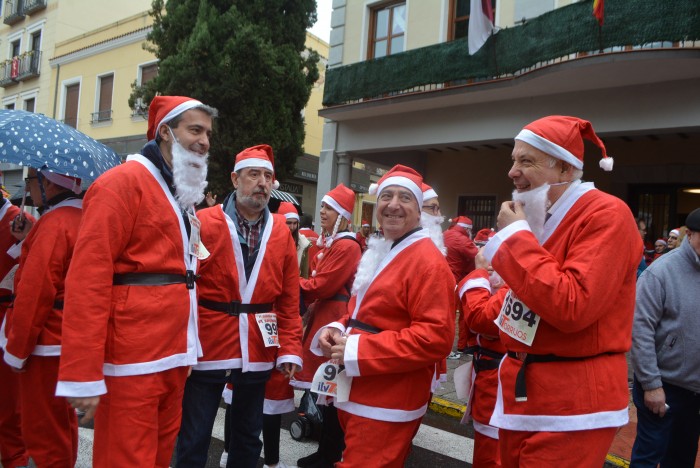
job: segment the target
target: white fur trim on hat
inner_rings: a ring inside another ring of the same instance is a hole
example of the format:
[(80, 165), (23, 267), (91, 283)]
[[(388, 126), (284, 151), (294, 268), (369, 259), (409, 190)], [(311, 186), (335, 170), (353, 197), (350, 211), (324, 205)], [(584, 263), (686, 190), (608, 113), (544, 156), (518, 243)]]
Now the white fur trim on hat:
[(514, 139), (525, 142), (549, 155), (566, 162), (570, 164), (577, 169), (583, 169), (583, 162), (569, 151), (555, 143), (554, 143), (527, 129), (523, 129)]
[(69, 177), (63, 175), (48, 171), (40, 171), (41, 175), (51, 182), (62, 187), (70, 190), (77, 195), (81, 193), (82, 189), (80, 181), (76, 180), (75, 178)]
[(300, 218), (298, 214), (296, 213), (287, 213), (284, 215), (286, 219), (294, 219), (298, 221), (300, 221)]
[(351, 213), (341, 207), (333, 198), (328, 195), (323, 195), (322, 202), (329, 206), (337, 212), (339, 213), (339, 215), (350, 221), (352, 217)]
[(383, 190), (390, 186), (395, 185), (403, 187), (411, 191), (417, 201), (419, 206), (421, 206), (423, 202), (423, 194), (421, 189), (415, 182), (410, 179), (406, 177), (400, 176), (392, 176), (385, 179), (378, 187), (376, 192), (379, 196)]
[(456, 223), (456, 225), (462, 227), (466, 229), (472, 229), (473, 226), (471, 224), (463, 223)]
[(423, 193), (423, 200), (424, 202), (431, 199), (435, 198), (439, 197), (438, 196), (434, 189), (430, 188), (432, 189), (427, 190), (424, 192)]
[[(274, 169), (271, 163), (268, 159), (256, 158), (245, 158), (235, 164), (233, 172), (237, 172), (243, 169), (253, 167), (258, 167), (266, 169), (272, 171), (274, 174)], [(279, 182), (277, 186), (275, 189), (279, 187)]]
[(156, 126), (156, 135), (159, 129), (162, 125), (167, 123), (179, 115), (193, 108), (203, 106), (202, 102), (194, 99), (191, 99), (180, 104), (168, 112), (160, 121)]
[(680, 231), (676, 229), (672, 229), (669, 233), (669, 236), (673, 234), (677, 236), (680, 236)]

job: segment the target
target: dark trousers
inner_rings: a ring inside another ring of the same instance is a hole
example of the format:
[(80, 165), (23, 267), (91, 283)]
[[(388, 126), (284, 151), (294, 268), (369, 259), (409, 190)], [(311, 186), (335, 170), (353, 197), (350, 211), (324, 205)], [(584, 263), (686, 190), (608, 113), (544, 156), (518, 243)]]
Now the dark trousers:
[(176, 468), (191, 468), (205, 467), (207, 460), (212, 431), (224, 386), (228, 378), (225, 370), (201, 371), (193, 370), (186, 382), (182, 404), (182, 421), (178, 437), (176, 449)]
[(694, 466), (698, 448), (698, 439), (700, 435), (700, 394), (663, 382), (663, 386), (667, 404), (669, 408), (663, 418), (651, 412), (644, 404), (644, 391), (635, 377), (633, 392), (633, 398), (637, 411), (637, 435), (633, 446), (630, 468), (655, 467), (660, 463), (661, 468), (681, 468)]
[(262, 431), (263, 421), (263, 407), (265, 391), (265, 385), (271, 374), (271, 370), (256, 372), (242, 372), (239, 368), (232, 371), (230, 380), (232, 384), (231, 423), (227, 468), (256, 468), (262, 448), (262, 443), (259, 438)]
[(264, 452), (264, 461), (266, 465), (274, 465), (279, 463), (280, 435), (282, 414), (272, 414), (274, 415), (263, 414), (263, 430)]

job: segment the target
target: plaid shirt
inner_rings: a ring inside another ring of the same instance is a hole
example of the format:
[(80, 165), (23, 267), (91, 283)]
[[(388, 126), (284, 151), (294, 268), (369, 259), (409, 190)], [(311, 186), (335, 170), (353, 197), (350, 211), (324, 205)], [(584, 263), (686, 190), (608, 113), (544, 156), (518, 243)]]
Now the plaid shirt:
[(264, 218), (264, 213), (254, 222), (250, 222), (247, 220), (237, 212), (238, 229), (245, 239), (249, 249), (251, 251), (255, 249), (259, 241), (262, 222)]

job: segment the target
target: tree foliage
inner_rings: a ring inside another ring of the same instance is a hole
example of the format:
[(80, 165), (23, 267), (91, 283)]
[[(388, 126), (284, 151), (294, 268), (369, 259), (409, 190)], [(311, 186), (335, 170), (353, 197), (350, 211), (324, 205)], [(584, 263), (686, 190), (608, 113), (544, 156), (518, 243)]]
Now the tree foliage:
[(318, 53), (305, 47), (306, 31), (316, 20), (316, 0), (167, 0), (153, 0), (151, 14), (154, 20), (147, 47), (159, 58), (159, 72), (157, 77), (142, 87), (135, 87), (130, 98), (131, 105), (138, 96), (148, 103), (155, 94), (191, 96), (220, 110), (210, 152), (209, 180), (211, 189), (221, 195), (231, 189), (230, 174), (236, 154), (247, 147), (265, 142), (274, 148), (276, 176), (282, 179), (292, 174), (296, 158), (303, 154), (304, 124), (301, 113), (307, 102), (314, 82), (318, 79)]

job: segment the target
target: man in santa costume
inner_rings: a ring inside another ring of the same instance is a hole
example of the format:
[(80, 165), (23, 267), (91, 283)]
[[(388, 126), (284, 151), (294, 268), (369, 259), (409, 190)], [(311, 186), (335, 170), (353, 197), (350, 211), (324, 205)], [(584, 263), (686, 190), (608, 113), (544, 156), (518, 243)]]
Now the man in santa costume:
[(301, 320), (299, 313), (298, 267), (296, 249), (284, 216), (270, 213), (267, 206), (272, 188), (278, 186), (274, 173), (274, 155), (271, 147), (264, 144), (245, 149), (236, 156), (231, 179), (235, 190), (219, 205), (198, 211), (203, 243), (210, 253), (201, 262), (198, 281), (199, 332), (203, 353), (188, 379), (182, 404), (183, 414), (176, 456), (178, 466), (205, 467), (212, 428), (225, 382), (232, 382), (231, 427), (227, 467), (256, 467), (263, 444), (258, 440), (262, 429), (263, 404), (266, 384), (272, 372), (281, 372), (289, 379), (301, 366)]
[[(501, 466), (498, 450), (498, 428), (489, 424), (495, 406), (498, 383), (498, 367), (506, 351), (504, 346), (499, 339), (499, 329), (494, 322), (500, 311), (495, 302), (489, 303), (490, 296), (503, 286), (503, 280), (479, 254), (476, 258), (476, 268), (459, 283), (457, 289), (465, 324), (468, 329), (470, 344), (470, 350), (473, 355), (473, 367), (470, 399), (467, 404), (466, 416), (463, 422), (472, 419), (474, 430), (474, 445), (473, 466), (485, 468)], [(489, 229), (481, 229), (475, 238), (475, 242), (482, 242), (484, 246), (495, 233)]]
[(76, 197), (81, 193), (80, 180), (51, 172), (28, 169), (27, 188), (42, 214), (23, 242), (20, 264), (15, 277), (15, 299), (8, 311), (4, 325), (4, 361), (19, 373), (19, 388), (22, 436), (28, 454), (38, 466), (73, 467), (77, 459), (78, 429), (75, 411), (64, 399), (55, 396), (62, 342), (61, 335), (64, 293), (64, 283), (74, 249), (82, 214), (82, 201)]
[[(0, 359), (0, 387), (0, 463), (3, 467), (14, 468), (28, 465), (28, 457), (21, 434), (20, 415), (19, 374), (12, 371), (10, 366), (5, 363), (4, 359)], [(28, 229), (35, 220), (25, 212), (22, 219), (18, 218), (21, 210), (5, 198), (0, 198), (0, 279), (7, 279), (9, 283), (0, 286), (0, 325), (4, 320), (7, 308), (12, 301), (12, 278), (7, 278), (8, 274), (15, 268), (18, 262), (19, 252), (17, 248), (17, 240), (13, 234), (24, 224)], [(0, 334), (0, 348), (4, 348), (4, 341), (6, 337), (3, 330)], [(5, 352), (0, 351), (0, 357)]]
[(206, 257), (206, 249), (201, 244), (199, 224), (194, 213), (194, 205), (202, 201), (206, 184), (207, 158), (216, 110), (192, 98), (179, 96), (156, 96), (150, 104), (147, 136), (149, 141), (139, 154), (129, 155), (126, 162), (101, 175), (91, 186), (84, 199), (84, 215), (66, 283), (61, 364), (56, 395), (67, 397), (74, 407), (86, 412), (86, 420), (95, 415), (93, 462), (94, 467), (114, 466), (165, 467), (169, 465), (181, 418), (181, 403), (186, 377), (201, 350), (198, 340), (195, 278), (198, 258)]
[(429, 403), (436, 363), (448, 354), (454, 337), (454, 283), (445, 259), (420, 224), (420, 216), (423, 199), (421, 176), (411, 168), (397, 164), (380, 179), (376, 188), (377, 200), (377, 220), (384, 230), (384, 238), (372, 243), (362, 259), (353, 286), (353, 296), (348, 306), (348, 313), (340, 320), (320, 330), (314, 339), (313, 348), (344, 365), (345, 388), (349, 387), (348, 401), (336, 401), (339, 418), (345, 432), (346, 448), (341, 462), (335, 467), (402, 467), (409, 452), (411, 443)]
[[(564, 466), (601, 466), (618, 427), (628, 421), (628, 399), (626, 351), (630, 349), (635, 293), (635, 279), (641, 242), (631, 211), (621, 200), (595, 189), (592, 183), (581, 182), (585, 138), (591, 141), (602, 150), (601, 168), (611, 171), (612, 161), (589, 122), (575, 117), (551, 116), (532, 122), (516, 136), (512, 155), (513, 165), (508, 174), (515, 186), (514, 201), (502, 203), (497, 222), (499, 231), (484, 248), (483, 256), (508, 284), (489, 300), (488, 308), (499, 308), (497, 322), (507, 354), (500, 366), (497, 400), (490, 424), (499, 428), (499, 442), (502, 465), (506, 467), (526, 467), (556, 464)], [(615, 237), (625, 242), (601, 243), (599, 239)], [(473, 294), (483, 294), (475, 288)]]
[(361, 229), (356, 234), (356, 238), (359, 243), (363, 253), (367, 250), (367, 240), (370, 235), (370, 231), (371, 227), (370, 223), (366, 220), (362, 220)]

